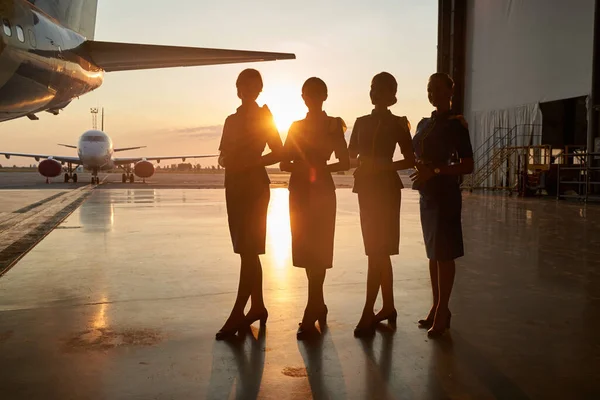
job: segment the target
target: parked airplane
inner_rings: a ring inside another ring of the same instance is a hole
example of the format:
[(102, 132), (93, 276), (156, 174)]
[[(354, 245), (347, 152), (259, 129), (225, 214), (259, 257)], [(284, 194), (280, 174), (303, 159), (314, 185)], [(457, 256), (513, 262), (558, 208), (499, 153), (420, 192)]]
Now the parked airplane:
[(104, 72), (159, 68), (193, 66), (291, 59), (295, 58), (295, 54), (150, 45), (94, 41), (98, 0), (0, 0), (0, 122), (24, 116), (37, 121), (36, 113), (45, 111), (56, 115), (74, 99), (99, 87), (103, 81)]
[(38, 166), (39, 173), (48, 179), (59, 176), (63, 173), (63, 165), (67, 164), (64, 180), (66, 182), (72, 181), (77, 182), (78, 178), (72, 167), (80, 165), (92, 172), (92, 184), (99, 184), (98, 172), (119, 168), (123, 169), (122, 182), (134, 182), (134, 175), (144, 179), (151, 177), (154, 173), (154, 165), (149, 161), (156, 161), (160, 163), (161, 160), (181, 159), (185, 162), (187, 158), (201, 158), (216, 157), (216, 155), (203, 155), (144, 157), (113, 157), (114, 153), (124, 151), (143, 148), (144, 146), (121, 148), (113, 148), (113, 142), (107, 134), (98, 130), (89, 130), (82, 135), (77, 146), (60, 144), (62, 146), (77, 149), (78, 156), (56, 156), (44, 154), (15, 153), (9, 152), (0, 152), (8, 159), (12, 156), (35, 158), (36, 162), (42, 160)]

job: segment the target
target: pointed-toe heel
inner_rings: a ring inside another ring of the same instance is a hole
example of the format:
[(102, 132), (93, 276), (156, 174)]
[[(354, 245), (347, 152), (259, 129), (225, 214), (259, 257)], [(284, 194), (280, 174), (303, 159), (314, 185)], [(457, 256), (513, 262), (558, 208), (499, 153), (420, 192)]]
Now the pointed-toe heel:
[(390, 315), (376, 317), (376, 323), (379, 323), (387, 320), (389, 324), (396, 324), (397, 318), (397, 312), (395, 309), (393, 312), (389, 314)]
[(240, 328), (239, 326), (236, 327), (231, 329), (225, 330), (222, 329), (218, 331), (215, 335), (215, 339), (218, 341), (227, 340), (232, 338), (235, 337)]
[(353, 330), (354, 337), (359, 338), (364, 338), (373, 336), (375, 333), (375, 329), (374, 325), (368, 325), (370, 326), (365, 326), (361, 327), (359, 326), (355, 327), (354, 332)]
[(327, 324), (328, 309), (327, 306), (325, 306), (323, 311), (320, 315), (317, 320), (319, 324), (320, 327), (325, 327)]
[(268, 317), (268, 313), (264, 313), (266, 314), (264, 315), (260, 318), (260, 325), (261, 327), (265, 327), (267, 322)]
[(245, 317), (246, 323), (248, 326), (252, 324), (257, 321), (260, 321), (260, 326), (262, 327), (266, 326), (266, 323), (268, 319), (268, 313), (267, 309), (264, 309), (261, 313), (257, 314), (254, 316), (247, 316)]
[(444, 327), (437, 329), (432, 326), (428, 331), (427, 333), (428, 337), (434, 339), (442, 337), (450, 328), (451, 324), (451, 313), (449, 313), (446, 321), (446, 325)]
[(298, 329), (296, 336), (298, 341), (308, 340), (313, 338), (317, 336), (319, 332), (314, 325), (313, 325), (309, 327), (304, 327), (301, 323)]
[(422, 320), (418, 320), (418, 324), (419, 328), (424, 329), (430, 329), (433, 325), (433, 319), (420, 319)]
[(397, 321), (397, 313), (395, 310), (394, 313), (389, 317), (388, 318), (388, 323), (391, 325), (396, 325)]

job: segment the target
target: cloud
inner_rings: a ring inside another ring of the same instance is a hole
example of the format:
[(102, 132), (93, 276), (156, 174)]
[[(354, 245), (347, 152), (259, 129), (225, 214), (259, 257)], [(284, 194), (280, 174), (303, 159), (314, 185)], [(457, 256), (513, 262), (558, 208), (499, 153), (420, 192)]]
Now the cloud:
[(216, 138), (220, 137), (222, 133), (223, 127), (222, 125), (209, 125), (207, 126), (194, 126), (161, 130), (163, 131), (157, 133), (175, 134), (181, 137), (190, 138)]

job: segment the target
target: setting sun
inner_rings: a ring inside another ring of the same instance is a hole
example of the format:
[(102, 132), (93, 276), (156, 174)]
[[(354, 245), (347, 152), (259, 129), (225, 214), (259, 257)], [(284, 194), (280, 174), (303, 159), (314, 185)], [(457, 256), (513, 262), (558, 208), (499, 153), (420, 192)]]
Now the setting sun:
[(270, 86), (266, 86), (261, 95), (260, 100), (267, 105), (273, 114), (276, 125), (280, 133), (285, 136), (291, 124), (295, 121), (304, 118), (306, 112), (306, 108), (301, 97), (301, 90), (299, 86), (288, 84), (276, 83)]

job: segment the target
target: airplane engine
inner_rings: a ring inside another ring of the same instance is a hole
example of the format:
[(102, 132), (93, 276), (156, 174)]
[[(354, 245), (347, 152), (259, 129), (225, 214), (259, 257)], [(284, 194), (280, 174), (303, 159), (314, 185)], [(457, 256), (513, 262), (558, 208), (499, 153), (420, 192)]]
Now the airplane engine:
[(155, 169), (152, 163), (148, 161), (143, 160), (138, 162), (137, 162), (134, 167), (134, 171), (135, 175), (141, 178), (147, 178), (151, 177), (154, 173)]
[(60, 163), (54, 160), (50, 159), (45, 159), (40, 162), (38, 166), (38, 170), (41, 175), (48, 178), (53, 178), (59, 176), (62, 172), (62, 168)]

